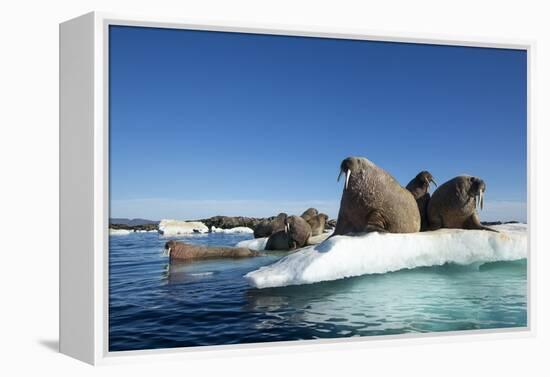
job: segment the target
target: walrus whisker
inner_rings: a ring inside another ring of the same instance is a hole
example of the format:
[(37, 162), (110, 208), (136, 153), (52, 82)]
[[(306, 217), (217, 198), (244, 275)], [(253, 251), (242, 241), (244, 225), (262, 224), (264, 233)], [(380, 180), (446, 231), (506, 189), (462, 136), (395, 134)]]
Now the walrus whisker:
[(351, 177), (351, 171), (349, 168), (346, 173), (346, 177), (345, 188), (347, 191), (350, 175)]

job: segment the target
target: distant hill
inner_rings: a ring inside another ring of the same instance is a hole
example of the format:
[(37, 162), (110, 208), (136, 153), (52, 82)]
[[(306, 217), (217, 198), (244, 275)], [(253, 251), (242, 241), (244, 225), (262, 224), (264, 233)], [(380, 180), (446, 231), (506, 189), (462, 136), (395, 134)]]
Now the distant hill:
[(119, 218), (110, 218), (109, 223), (112, 224), (118, 224), (130, 226), (152, 225), (158, 225), (160, 221), (155, 221), (151, 220), (136, 218), (137, 219)]

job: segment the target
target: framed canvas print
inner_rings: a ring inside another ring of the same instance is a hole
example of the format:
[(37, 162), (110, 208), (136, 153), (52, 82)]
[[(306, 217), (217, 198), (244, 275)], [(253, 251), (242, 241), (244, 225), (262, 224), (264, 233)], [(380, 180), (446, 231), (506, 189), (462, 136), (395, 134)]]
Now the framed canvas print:
[(533, 254), (530, 245), (529, 118), (530, 42), (430, 39), (421, 36), (363, 34), (357, 31), (261, 28), (244, 25), (211, 25), (93, 13), (60, 24), (60, 219), (60, 351), (91, 364), (147, 355), (177, 355), (198, 351), (227, 352), (268, 347), (323, 347), (376, 340), (449, 339), (453, 336), (523, 335), (532, 333), (531, 289)]

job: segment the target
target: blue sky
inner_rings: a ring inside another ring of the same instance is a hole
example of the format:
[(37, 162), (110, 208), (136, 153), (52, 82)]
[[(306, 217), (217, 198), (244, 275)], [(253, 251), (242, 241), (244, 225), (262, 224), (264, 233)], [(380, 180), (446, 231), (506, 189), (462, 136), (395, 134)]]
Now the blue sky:
[(110, 27), (110, 173), (112, 217), (128, 217), (192, 219), (216, 215), (270, 216), (279, 212), (298, 213), (312, 205), (336, 217), (343, 185), (336, 182), (340, 161), (347, 156), (364, 156), (389, 172), (404, 185), (421, 170), (429, 170), (440, 183), (464, 172), (481, 177), (487, 182), (486, 209), (480, 214), (484, 220), (526, 220), (526, 52), (517, 50), (476, 48), (180, 30), (130, 27)]

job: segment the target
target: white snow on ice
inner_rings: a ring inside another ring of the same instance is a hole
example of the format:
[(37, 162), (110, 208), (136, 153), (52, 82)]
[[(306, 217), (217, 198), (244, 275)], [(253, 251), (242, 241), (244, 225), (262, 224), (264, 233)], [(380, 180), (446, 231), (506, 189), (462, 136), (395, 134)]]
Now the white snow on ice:
[(128, 235), (133, 232), (132, 230), (124, 229), (109, 229), (109, 235)]
[[(455, 263), (462, 265), (500, 261), (520, 260), (527, 257), (527, 224), (507, 224), (493, 226), (499, 233), (477, 230), (442, 229), (435, 231), (410, 234), (372, 233), (359, 236), (336, 236), (318, 245), (307, 247), (285, 257), (273, 264), (259, 268), (245, 275), (251, 285), (260, 288), (307, 284), (369, 274), (378, 274), (406, 269)], [(258, 242), (262, 239), (251, 240)]]
[(255, 232), (250, 228), (246, 227), (236, 227), (228, 229), (216, 228), (218, 227), (212, 226), (212, 232), (215, 233), (231, 233), (229, 234), (238, 233), (247, 233), (251, 234)]
[(201, 222), (193, 222), (174, 220), (169, 220), (165, 219), (160, 221), (158, 228), (159, 233), (165, 236), (170, 236), (183, 234), (200, 233), (208, 233), (209, 231), (207, 226)]

